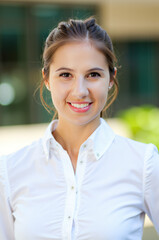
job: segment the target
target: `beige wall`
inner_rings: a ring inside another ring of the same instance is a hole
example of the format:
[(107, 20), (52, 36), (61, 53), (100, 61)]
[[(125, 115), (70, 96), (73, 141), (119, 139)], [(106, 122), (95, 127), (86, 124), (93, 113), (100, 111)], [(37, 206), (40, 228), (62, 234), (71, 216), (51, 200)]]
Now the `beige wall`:
[(109, 1), (109, 2), (101, 4), (100, 6), (101, 18), (101, 23), (103, 26), (109, 33), (113, 38), (132, 38), (152, 38), (159, 39), (159, 1), (157, 2), (147, 2), (143, 3), (139, 1), (137, 4), (137, 2), (133, 2)]
[(100, 19), (100, 23), (108, 32), (112, 38), (122, 39), (126, 39), (131, 38), (131, 39), (142, 38), (146, 38), (159, 39), (159, 0), (44, 0), (0, 0), (0, 3), (13, 3), (17, 2), (22, 3), (26, 3), (30, 2), (37, 3), (42, 3), (71, 4), (96, 4), (99, 8), (99, 14), (98, 19)]

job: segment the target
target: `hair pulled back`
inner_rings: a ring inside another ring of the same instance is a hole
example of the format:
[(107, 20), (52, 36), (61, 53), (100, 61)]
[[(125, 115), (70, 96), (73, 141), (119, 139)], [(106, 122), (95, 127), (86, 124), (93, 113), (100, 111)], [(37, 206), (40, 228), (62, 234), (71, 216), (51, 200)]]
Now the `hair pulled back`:
[(57, 27), (52, 30), (48, 36), (45, 43), (43, 55), (43, 63), (44, 77), (41, 83), (40, 88), (40, 97), (43, 105), (48, 111), (53, 109), (44, 101), (43, 94), (44, 81), (48, 79), (49, 75), (50, 65), (52, 62), (55, 51), (61, 46), (69, 42), (78, 41), (88, 41), (100, 51), (105, 55), (106, 61), (109, 67), (110, 79), (114, 81), (113, 87), (109, 90), (108, 97), (106, 105), (105, 110), (113, 103), (117, 96), (119, 88), (117, 79), (115, 77), (115, 71), (114, 67), (117, 60), (114, 54), (112, 41), (106, 31), (101, 28), (96, 22), (95, 18), (91, 17), (84, 20), (77, 20), (71, 19), (66, 22), (60, 22)]

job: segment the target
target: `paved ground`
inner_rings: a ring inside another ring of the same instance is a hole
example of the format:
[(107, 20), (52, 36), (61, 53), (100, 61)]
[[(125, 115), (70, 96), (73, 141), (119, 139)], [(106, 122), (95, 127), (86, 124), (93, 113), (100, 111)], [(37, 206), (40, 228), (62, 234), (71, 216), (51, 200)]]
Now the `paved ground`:
[[(26, 145), (37, 139), (42, 136), (47, 126), (47, 124), (34, 124), (32, 125), (12, 126), (4, 127), (0, 127), (0, 156), (4, 154), (7, 154), (13, 152)], [(159, 240), (159, 237), (154, 229), (154, 228), (150, 220), (146, 217), (144, 229), (143, 240)], [(111, 119), (113, 120), (108, 120), (109, 125), (112, 127), (117, 134), (128, 137), (131, 136), (129, 132), (122, 123), (115, 119)]]
[(154, 228), (155, 227), (145, 227), (144, 230), (143, 236), (142, 240), (159, 240), (159, 234), (158, 236)]

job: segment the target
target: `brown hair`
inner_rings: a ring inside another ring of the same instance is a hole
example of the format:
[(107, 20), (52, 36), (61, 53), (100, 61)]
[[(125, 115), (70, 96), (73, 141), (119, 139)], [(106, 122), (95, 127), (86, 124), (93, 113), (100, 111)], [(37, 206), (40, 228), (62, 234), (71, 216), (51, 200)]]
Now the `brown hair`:
[(45, 101), (43, 97), (43, 93), (44, 81), (48, 79), (49, 77), (50, 64), (52, 63), (53, 56), (55, 52), (58, 48), (66, 43), (74, 41), (84, 41), (86, 40), (90, 42), (100, 51), (104, 54), (109, 67), (110, 79), (114, 81), (113, 87), (109, 90), (107, 102), (104, 111), (112, 104), (118, 95), (119, 87), (117, 79), (115, 77), (115, 64), (117, 60), (114, 54), (112, 41), (106, 31), (101, 28), (96, 22), (95, 18), (91, 17), (85, 20), (75, 20), (71, 19), (67, 22), (60, 22), (57, 27), (52, 30), (48, 36), (46, 40), (43, 55), (43, 63), (44, 77), (41, 83), (40, 88), (40, 97), (43, 105), (48, 111), (53, 110)]

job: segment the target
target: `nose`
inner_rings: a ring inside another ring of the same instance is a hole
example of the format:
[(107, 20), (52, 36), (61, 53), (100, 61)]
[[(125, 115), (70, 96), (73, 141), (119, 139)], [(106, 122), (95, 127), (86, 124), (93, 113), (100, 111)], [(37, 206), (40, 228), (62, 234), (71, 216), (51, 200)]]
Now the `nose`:
[(82, 99), (88, 96), (89, 92), (86, 80), (83, 76), (79, 76), (81, 77), (76, 78), (73, 85), (72, 92), (72, 96), (78, 99)]

